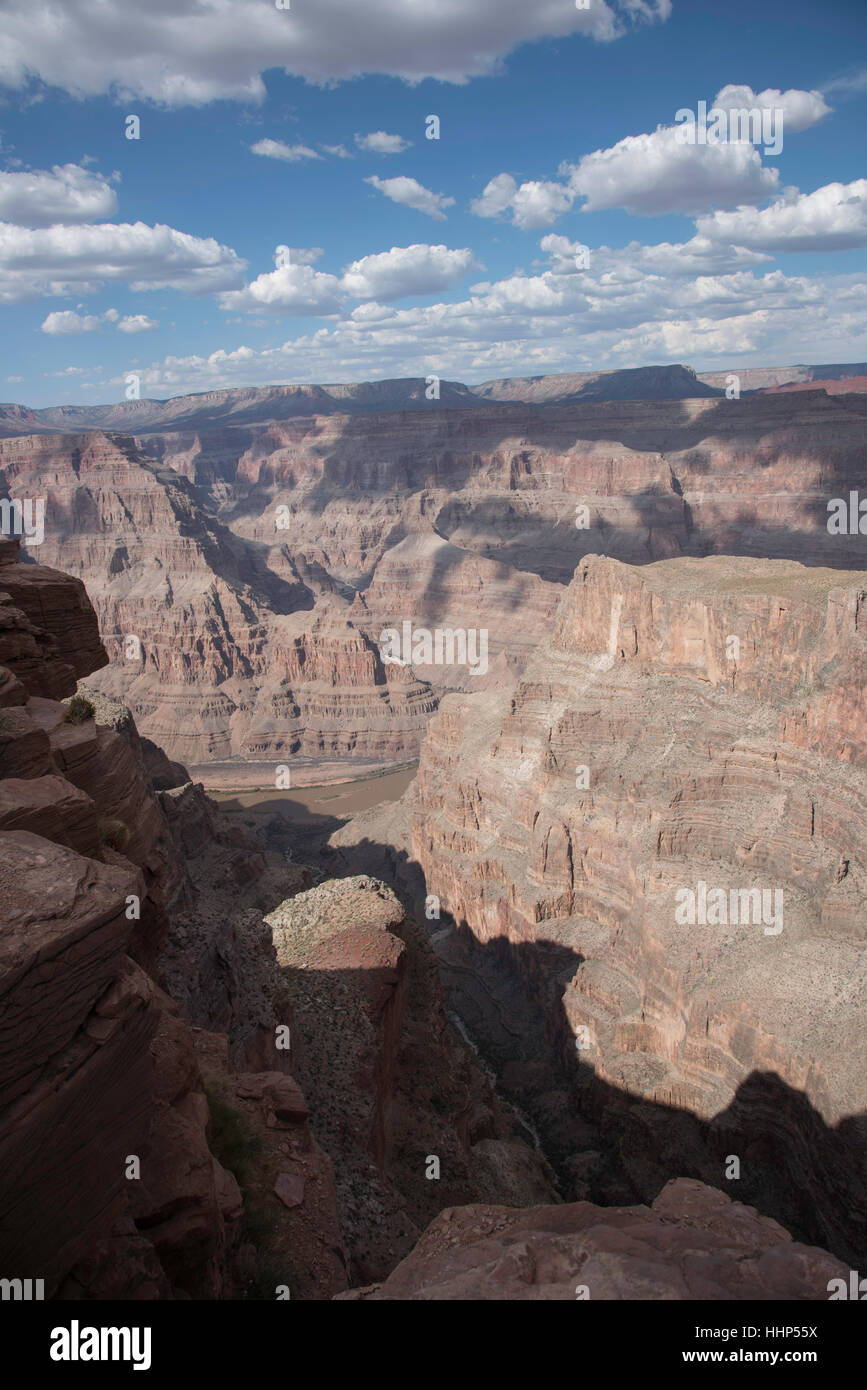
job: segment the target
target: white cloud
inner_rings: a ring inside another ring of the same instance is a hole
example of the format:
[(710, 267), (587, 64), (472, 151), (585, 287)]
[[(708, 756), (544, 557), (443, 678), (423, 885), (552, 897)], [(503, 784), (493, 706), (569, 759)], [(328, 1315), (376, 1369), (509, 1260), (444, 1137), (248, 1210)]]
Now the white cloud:
[(241, 290), (222, 293), (219, 298), (220, 307), (227, 311), (258, 312), (287, 315), (326, 315), (336, 312), (340, 306), (339, 292), (340, 282), (335, 276), (316, 271), (306, 264), (282, 263), (275, 270), (262, 274)]
[(122, 317), (117, 324), (118, 331), (128, 334), (138, 334), (156, 330), (159, 326), (158, 321), (143, 314)]
[(712, 104), (716, 108), (730, 110), (734, 109), (771, 108), (783, 111), (783, 128), (785, 133), (797, 133), (815, 124), (831, 112), (821, 92), (789, 89), (784, 92), (777, 89), (767, 89), (757, 94), (749, 86), (729, 84), (719, 91)]
[(104, 178), (78, 165), (70, 163), (62, 166), (54, 166), (52, 171), (0, 172), (0, 221), (31, 227), (45, 227), (57, 223), (83, 222), (111, 217), (117, 211), (117, 198), (114, 190)]
[(490, 180), (483, 191), (482, 195), (471, 204), (471, 212), (481, 217), (496, 217), (502, 215), (510, 206), (517, 190), (516, 180), (509, 173), (501, 173)]
[(471, 249), (452, 250), (443, 245), (416, 244), (406, 247), (393, 247), (389, 251), (363, 257), (346, 268), (341, 285), (352, 297), (360, 299), (391, 299), (439, 292), (455, 285), (471, 269), (477, 266)]
[(455, 199), (427, 189), (412, 177), (404, 176), (382, 179), (377, 176), (372, 176), (364, 180), (396, 203), (413, 208), (438, 220), (446, 220), (445, 208), (454, 205)]
[(98, 331), (106, 325), (115, 326), (118, 331), (128, 334), (134, 334), (151, 331), (159, 327), (158, 322), (144, 314), (121, 316), (116, 309), (110, 308), (101, 315), (83, 315), (71, 310), (55, 311), (47, 315), (41, 326), (41, 331), (51, 336), (68, 335), (78, 335)]
[(337, 145), (322, 145), (322, 149), (328, 154), (341, 159), (349, 159), (353, 158), (351, 152), (347, 150), (342, 143)]
[(92, 315), (82, 316), (73, 311), (56, 311), (51, 313), (46, 317), (41, 326), (41, 331), (50, 335), (76, 335), (97, 331), (104, 325), (101, 317)]
[(746, 141), (703, 145), (685, 143), (678, 127), (662, 127), (651, 133), (627, 136), (612, 147), (584, 155), (576, 165), (565, 161), (558, 171), (564, 181), (532, 180), (518, 185), (512, 174), (502, 173), (491, 179), (469, 210), (479, 217), (496, 218), (510, 212), (513, 224), (523, 229), (536, 229), (554, 224), (580, 197), (584, 200), (581, 210), (589, 212), (618, 207), (636, 215), (697, 214), (717, 206), (729, 208), (765, 200), (779, 189), (779, 173), (763, 167), (760, 152)]
[(276, 67), (318, 83), (370, 73), (391, 74), (414, 82), (430, 77), (455, 83), (497, 71), (506, 55), (518, 46), (541, 38), (583, 34), (603, 42), (619, 37), (635, 22), (668, 18), (671, 0), (593, 0), (589, 8), (579, 10), (568, 0), (473, 0), (473, 4), (396, 4), (394, 0), (368, 0), (362, 5), (346, 0), (316, 0), (313, 4), (280, 11), (270, 0), (174, 0), (171, 4), (131, 4), (126, 0), (67, 0), (50, 10), (33, 0), (4, 0), (0, 82), (19, 90), (35, 77), (79, 97), (107, 93), (149, 99), (171, 106), (199, 105), (222, 98), (261, 102), (266, 94), (261, 74)]
[(553, 272), (558, 275), (584, 274), (582, 250), (589, 253), (589, 267), (594, 274), (631, 274), (635, 277), (651, 275), (681, 278), (725, 273), (766, 264), (772, 258), (766, 254), (721, 242), (715, 242), (705, 235), (695, 235), (689, 242), (645, 245), (635, 241), (615, 251), (605, 247), (589, 248), (562, 235), (550, 233), (540, 240), (540, 248), (549, 256)]
[[(777, 270), (758, 275), (746, 270), (676, 278), (641, 270), (630, 248), (615, 251), (595, 249), (589, 272), (564, 276), (551, 271), (473, 287), (469, 296), (457, 302), (396, 309), (373, 303), (358, 306), (350, 315), (272, 348), (165, 359), (141, 370), (150, 395), (270, 382), (355, 381), (431, 373), (472, 382), (495, 376), (624, 367), (679, 360), (697, 367), (730, 366), (734, 357), (744, 365), (788, 361), (793, 340), (809, 341), (815, 360), (858, 360), (867, 357), (867, 285), (863, 276), (788, 277)], [(663, 258), (671, 260), (679, 250), (672, 245)]]
[[(469, 248), (454, 250), (442, 245), (415, 244), (363, 257), (348, 265), (342, 278), (313, 270), (309, 265), (286, 259), (287, 247), (278, 247), (275, 257), (277, 269), (262, 274), (241, 290), (221, 294), (219, 300), (222, 310), (283, 315), (331, 316), (341, 310), (346, 296), (363, 300), (392, 299), (440, 292), (456, 285), (477, 263)], [(376, 311), (380, 316), (389, 312), (377, 305)]]
[(867, 180), (861, 179), (848, 184), (832, 183), (805, 195), (791, 190), (769, 207), (762, 209), (743, 207), (731, 212), (720, 212), (698, 219), (699, 232), (711, 239), (722, 240), (759, 251), (841, 251), (867, 246)]
[(551, 224), (571, 207), (575, 195), (567, 186), (551, 181), (537, 180), (525, 182), (519, 186), (511, 175), (503, 173), (490, 180), (480, 197), (471, 204), (471, 211), (479, 217), (498, 217), (510, 209), (513, 224), (523, 229), (537, 229)]
[(90, 224), (29, 230), (0, 222), (0, 302), (16, 302), (50, 294), (91, 292), (104, 282), (127, 282), (134, 292), (160, 288), (172, 288), (195, 294), (217, 291), (239, 282), (246, 263), (234, 251), (211, 238), (199, 238), (160, 224), (152, 226), (139, 222), (132, 224)]
[(658, 215), (670, 213), (698, 214), (716, 206), (726, 208), (763, 201), (778, 190), (779, 172), (764, 168), (759, 151), (747, 142), (723, 143), (704, 145), (683, 143), (679, 128), (665, 127), (648, 134), (626, 137), (612, 147), (586, 155), (575, 165), (561, 165), (561, 174), (568, 175), (570, 194), (586, 198), (581, 211), (621, 208), (638, 215)]
[(317, 152), (302, 144), (288, 145), (281, 141), (268, 138), (264, 138), (250, 146), (251, 152), (260, 156), (291, 162), (297, 162), (307, 159), (318, 160), (322, 158)]
[(412, 142), (406, 140), (399, 135), (380, 130), (363, 135), (356, 133), (354, 139), (357, 146), (364, 151), (384, 155), (399, 154), (409, 148)]

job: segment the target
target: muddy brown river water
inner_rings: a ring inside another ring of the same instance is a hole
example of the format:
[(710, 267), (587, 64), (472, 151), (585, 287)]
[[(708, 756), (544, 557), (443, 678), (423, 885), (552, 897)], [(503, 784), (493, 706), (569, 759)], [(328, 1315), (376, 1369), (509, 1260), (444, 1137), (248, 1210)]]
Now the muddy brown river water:
[(280, 815), (295, 823), (310, 823), (325, 817), (343, 818), (386, 801), (397, 801), (415, 777), (417, 763), (398, 770), (346, 782), (279, 790), (269, 787), (254, 790), (234, 791), (206, 788), (209, 794), (225, 812), (245, 815), (256, 818)]

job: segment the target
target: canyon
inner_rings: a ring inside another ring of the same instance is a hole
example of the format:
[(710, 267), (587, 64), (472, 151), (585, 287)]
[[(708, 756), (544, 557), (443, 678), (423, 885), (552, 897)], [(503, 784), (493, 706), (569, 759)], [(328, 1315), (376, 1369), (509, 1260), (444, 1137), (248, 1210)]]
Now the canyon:
[[(653, 1201), (674, 1172), (737, 1194), (806, 1240), (854, 1261), (867, 1240), (865, 1172), (865, 868), (863, 860), (866, 572), (845, 574), (785, 562), (726, 558), (679, 559), (637, 568), (590, 556), (579, 565), (552, 627), (517, 682), (495, 692), (447, 695), (428, 731), (417, 776), (399, 803), (363, 812), (331, 838), (348, 864), (364, 856), (401, 883), (411, 901), (433, 894), (447, 924), (434, 940), (459, 1010), (493, 1059), (506, 1094), (531, 1115), (567, 1190), (601, 1202)], [(739, 918), (678, 912), (681, 893), (701, 894), (700, 884), (733, 890), (756, 910)], [(779, 922), (758, 912), (756, 889), (782, 904)], [(521, 980), (530, 1005), (514, 1000), (514, 978)]]
[[(866, 404), (859, 365), (757, 370), (734, 401), (712, 377), (668, 368), (444, 387), (438, 409), (416, 382), (229, 392), (81, 411), (0, 412), (0, 493), (47, 500), (43, 541), (0, 540), (0, 1019), (0, 1248), (3, 1270), (44, 1279), (54, 1299), (294, 1298), (351, 1300), (826, 1299), (831, 1281), (863, 1266), (867, 1244), (865, 825), (867, 537), (830, 532), (827, 505), (862, 485)], [(406, 621), (432, 629), (487, 629), (489, 669), (385, 661), (379, 634)], [(419, 762), (400, 798), (348, 811), (323, 799), (300, 820), (277, 815), (279, 788), (354, 778)], [(223, 811), (202, 785), (262, 790), (262, 812)]]
[[(19, 563), (16, 544), (5, 543), (0, 556), (0, 870), (4, 903), (0, 956), (0, 1245), (3, 1269), (44, 1279), (48, 1298), (269, 1298), (284, 1284), (295, 1298), (327, 1298), (357, 1281), (385, 1276), (443, 1205), (557, 1199), (548, 1172), (445, 1019), (435, 962), (424, 935), (385, 885), (363, 877), (313, 888), (310, 872), (268, 852), (222, 817), (207, 796), (137, 731), (128, 711), (82, 681), (106, 663), (93, 610), (79, 581), (43, 567)], [(446, 1169), (442, 1185), (423, 1181), (424, 1155), (433, 1148)], [(297, 1074), (317, 1101), (316, 1132)], [(303, 961), (291, 944), (303, 925)]]
[[(0, 494), (45, 501), (44, 539), (25, 547), (26, 556), (86, 579), (110, 663), (93, 677), (98, 689), (128, 705), (141, 732), (214, 787), (275, 785), (275, 768), (290, 765), (296, 784), (350, 777), (416, 760), (425, 728), (445, 691), (495, 686), (518, 675), (584, 555), (604, 554), (637, 566), (676, 556), (727, 554), (795, 559), (810, 565), (853, 570), (867, 564), (864, 536), (828, 533), (829, 505), (860, 486), (867, 396), (810, 389), (782, 395), (761, 385), (737, 401), (680, 367), (487, 384), (429, 401), (417, 382), (379, 383), (341, 388), (266, 388), (95, 408), (59, 408), (39, 413), (39, 431), (0, 439)], [(399, 666), (381, 659), (381, 633), (406, 621), (433, 630), (485, 629), (491, 658), (484, 676), (455, 663)], [(811, 370), (831, 378), (843, 368), (776, 370), (773, 377), (809, 384)], [(4, 407), (4, 428), (34, 422)], [(608, 381), (609, 398), (579, 395)], [(628, 395), (653, 388), (650, 400)]]

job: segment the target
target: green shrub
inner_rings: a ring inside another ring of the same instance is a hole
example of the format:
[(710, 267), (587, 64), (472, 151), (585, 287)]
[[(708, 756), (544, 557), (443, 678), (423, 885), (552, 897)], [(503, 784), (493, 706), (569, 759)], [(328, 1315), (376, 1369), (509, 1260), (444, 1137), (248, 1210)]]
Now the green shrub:
[(209, 1147), (222, 1166), (233, 1173), (242, 1189), (251, 1163), (261, 1150), (261, 1140), (245, 1117), (226, 1102), (214, 1088), (208, 1087), (206, 1093), (210, 1114)]
[(95, 708), (92, 702), (83, 696), (77, 694), (72, 697), (69, 703), (65, 717), (65, 722), (76, 724), (82, 724), (94, 718)]
[(108, 818), (98, 820), (97, 827), (98, 834), (102, 843), (119, 853), (123, 853), (129, 843), (130, 833), (126, 824), (120, 820)]
[(241, 1297), (245, 1300), (274, 1301), (277, 1285), (288, 1285), (292, 1293), (304, 1286), (299, 1271), (284, 1255), (269, 1248), (274, 1228), (274, 1218), (261, 1203), (260, 1193), (251, 1183), (252, 1169), (262, 1150), (262, 1142), (246, 1117), (227, 1102), (215, 1087), (205, 1087), (210, 1116), (209, 1133), (209, 1148), (222, 1166), (234, 1174), (242, 1193), (243, 1213), (238, 1243), (252, 1243), (256, 1248), (255, 1268), (251, 1277), (245, 1282)]

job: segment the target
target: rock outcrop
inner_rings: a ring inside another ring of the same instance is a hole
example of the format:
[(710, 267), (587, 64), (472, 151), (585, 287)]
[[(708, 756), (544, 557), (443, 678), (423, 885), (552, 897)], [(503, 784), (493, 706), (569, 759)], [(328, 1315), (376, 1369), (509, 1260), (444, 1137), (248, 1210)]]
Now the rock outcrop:
[(426, 936), (385, 885), (363, 875), (328, 881), (284, 903), (267, 916), (295, 1021), (296, 1074), (311, 1105), (313, 1131), (334, 1164), (343, 1229), (350, 1256), (351, 1277), (358, 1283), (380, 1278), (411, 1248), (423, 1228), (445, 1204), (506, 1199), (518, 1206), (557, 1198), (550, 1172), (523, 1137), (446, 1021), (435, 960)]
[[(446, 697), (428, 732), (419, 772), (403, 803), (335, 836), (350, 861), (370, 844), (396, 843), (395, 872), (411, 891), (435, 894), (459, 928), (436, 938), (447, 978), (470, 1012), (464, 1016), (486, 1040), (507, 1090), (532, 1113), (552, 1155), (580, 1195), (603, 1201), (652, 1200), (670, 1177), (691, 1176), (738, 1193), (803, 1238), (855, 1260), (867, 1237), (865, 965), (864, 760), (865, 574), (845, 575), (778, 561), (683, 559), (635, 569), (593, 556), (580, 564), (553, 626), (514, 687)], [(523, 982), (524, 1003), (484, 998), (508, 976)], [(410, 828), (401, 841), (387, 822), (402, 814)], [(520, 1008), (536, 1011), (523, 1029)]]
[(649, 1207), (601, 1208), (588, 1202), (516, 1211), (492, 1205), (444, 1211), (425, 1232), (410, 1256), (381, 1284), (337, 1295), (340, 1301), (446, 1300), (489, 1301), (777, 1300), (816, 1301), (827, 1297), (831, 1279), (848, 1279), (848, 1269), (823, 1250), (796, 1243), (776, 1222), (698, 1182), (674, 1179)]

